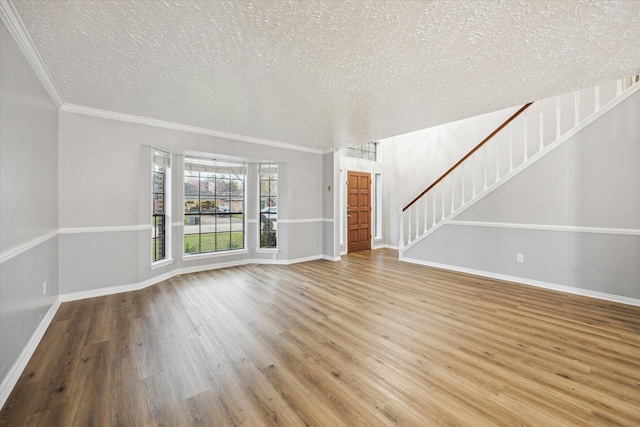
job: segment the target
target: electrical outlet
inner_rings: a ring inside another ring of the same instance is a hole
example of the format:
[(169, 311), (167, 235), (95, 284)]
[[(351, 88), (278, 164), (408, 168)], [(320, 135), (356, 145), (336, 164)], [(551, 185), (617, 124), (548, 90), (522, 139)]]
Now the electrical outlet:
[(517, 254), (516, 257), (516, 261), (519, 263), (524, 263), (524, 255), (522, 254)]
[(45, 280), (43, 283), (43, 295), (46, 295), (47, 291), (47, 283)]

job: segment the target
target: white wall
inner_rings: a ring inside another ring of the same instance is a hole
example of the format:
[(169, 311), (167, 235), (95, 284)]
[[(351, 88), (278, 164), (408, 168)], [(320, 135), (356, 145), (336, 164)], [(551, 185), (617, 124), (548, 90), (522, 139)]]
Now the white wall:
[[(405, 253), (406, 257), (436, 263), (511, 276), (584, 290), (640, 299), (640, 166), (640, 91), (636, 93), (553, 151), (457, 217), (454, 223), (445, 226)], [(524, 255), (524, 263), (516, 263), (516, 252)]]
[(383, 235), (385, 244), (397, 246), (399, 241), (399, 210), (401, 205), (405, 206), (492, 132), (520, 107), (503, 110), (382, 140), (380, 144), (380, 155), (384, 165), (383, 192), (384, 208)]
[[(58, 114), (57, 109), (3, 23), (0, 23), (0, 252), (0, 397), (7, 392), (9, 377), (13, 367), (20, 362), (20, 355), (36, 332), (39, 326), (55, 302), (58, 295), (58, 243), (57, 239), (58, 217), (58, 157), (57, 153), (58, 135)], [(47, 285), (46, 295), (42, 293), (44, 281)]]
[[(321, 256), (323, 252), (323, 155), (237, 141), (62, 111), (60, 115), (60, 216), (61, 234), (60, 279), (62, 294), (84, 292), (112, 286), (133, 285), (180, 268), (194, 269), (258, 258), (272, 259), (272, 255), (257, 254), (257, 223), (248, 223), (248, 253), (195, 260), (182, 260), (182, 155), (192, 153), (210, 154), (219, 158), (228, 157), (249, 161), (251, 171), (247, 178), (248, 189), (256, 184), (255, 163), (259, 161), (276, 161), (279, 166), (279, 251), (275, 260), (288, 261)], [(174, 153), (172, 169), (173, 187), (172, 230), (174, 263), (155, 270), (150, 269), (151, 167), (151, 146)], [(248, 220), (257, 220), (257, 194), (251, 193), (246, 206)]]

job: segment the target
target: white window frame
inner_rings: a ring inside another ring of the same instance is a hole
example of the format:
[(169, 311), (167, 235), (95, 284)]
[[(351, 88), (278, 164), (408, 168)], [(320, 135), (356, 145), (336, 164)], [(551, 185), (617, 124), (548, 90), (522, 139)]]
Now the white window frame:
[[(247, 236), (248, 225), (247, 214), (247, 203), (248, 171), (246, 162), (227, 162), (214, 159), (218, 156), (212, 155), (211, 158), (195, 156), (185, 156), (182, 177), (183, 187), (185, 174), (189, 170), (193, 170), (197, 169), (202, 171), (213, 172), (225, 169), (236, 169), (244, 174), (243, 193), (243, 248), (207, 252), (189, 253), (184, 253), (184, 247), (185, 233), (183, 228), (182, 237), (182, 261), (190, 261), (202, 259), (230, 256), (248, 253)], [(183, 208), (182, 218), (183, 224), (185, 214)], [(183, 194), (183, 205), (187, 194)]]

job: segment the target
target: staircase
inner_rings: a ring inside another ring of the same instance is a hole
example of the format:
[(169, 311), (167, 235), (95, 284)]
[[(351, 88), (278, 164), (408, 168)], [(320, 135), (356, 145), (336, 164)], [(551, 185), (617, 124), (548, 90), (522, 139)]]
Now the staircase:
[(400, 227), (399, 258), (403, 257), (404, 252), (450, 221), (526, 168), (537, 161), (624, 100), (640, 89), (640, 74), (613, 82), (539, 101), (525, 105), (420, 194), (405, 206), (400, 206)]

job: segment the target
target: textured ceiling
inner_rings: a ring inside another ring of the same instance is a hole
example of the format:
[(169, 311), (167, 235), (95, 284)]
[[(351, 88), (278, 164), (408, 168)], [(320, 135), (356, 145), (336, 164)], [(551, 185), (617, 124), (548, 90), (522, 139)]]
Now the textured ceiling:
[(379, 139), (516, 105), (640, 72), (640, 1), (584, 1), (392, 1), (370, 0), (334, 1), (206, 1), (16, 0), (12, 1), (66, 104), (77, 105), (319, 149), (324, 149)]

